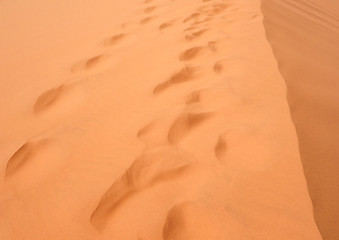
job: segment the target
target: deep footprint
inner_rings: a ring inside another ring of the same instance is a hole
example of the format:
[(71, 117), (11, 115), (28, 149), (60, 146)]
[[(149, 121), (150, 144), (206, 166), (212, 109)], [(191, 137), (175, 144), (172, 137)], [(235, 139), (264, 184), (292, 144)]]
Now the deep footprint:
[(197, 73), (197, 68), (193, 67), (184, 67), (184, 68), (170, 77), (169, 80), (166, 81), (156, 86), (153, 91), (153, 94), (158, 94), (164, 91), (173, 85), (182, 83), (193, 80), (196, 77)]
[(201, 55), (205, 49), (205, 47), (192, 47), (194, 48), (189, 48), (191, 49), (186, 50), (179, 55), (180, 62), (181, 61), (187, 61), (192, 60), (197, 57)]
[(33, 186), (44, 179), (50, 176), (62, 166), (63, 162), (59, 160), (64, 158), (60, 157), (66, 153), (61, 151), (60, 147), (55, 140), (49, 139), (40, 139), (38, 140), (34, 140), (28, 141), (19, 148), (8, 161), (6, 166), (5, 179), (6, 180), (14, 181), (19, 184), (18, 187), (23, 188)]
[(191, 131), (200, 125), (212, 116), (212, 112), (206, 112), (202, 113), (185, 113), (181, 114), (173, 124), (170, 129), (168, 135), (168, 141), (172, 144), (176, 144), (178, 143)]
[(91, 222), (97, 230), (104, 230), (108, 220), (121, 205), (131, 197), (138, 192), (163, 182), (175, 180), (179, 177), (187, 175), (192, 169), (195, 161), (192, 156), (174, 147), (162, 147), (146, 152), (136, 159), (127, 170), (122, 177), (115, 181), (101, 199), (97, 207), (91, 217)]
[(83, 90), (79, 84), (73, 84), (65, 85), (61, 85), (55, 88), (48, 90), (39, 96), (37, 99), (33, 109), (35, 115), (39, 115), (51, 113), (69, 113), (82, 104), (85, 98)]

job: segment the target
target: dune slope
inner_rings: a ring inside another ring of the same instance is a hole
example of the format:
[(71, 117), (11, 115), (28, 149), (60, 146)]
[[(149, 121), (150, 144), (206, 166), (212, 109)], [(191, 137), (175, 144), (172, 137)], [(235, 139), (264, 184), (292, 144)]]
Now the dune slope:
[(337, 203), (339, 196), (339, 97), (339, 73), (338, 69), (339, 59), (339, 4), (334, 1), (299, 0), (295, 1), (286, 0), (282, 1), (273, 1), (263, 0), (262, 6), (267, 36), (279, 64), (279, 68), (288, 88), (288, 99), (294, 124), (295, 124), (299, 140), (301, 156), (310, 194), (313, 201), (315, 217), (324, 239), (339, 239), (339, 207)]

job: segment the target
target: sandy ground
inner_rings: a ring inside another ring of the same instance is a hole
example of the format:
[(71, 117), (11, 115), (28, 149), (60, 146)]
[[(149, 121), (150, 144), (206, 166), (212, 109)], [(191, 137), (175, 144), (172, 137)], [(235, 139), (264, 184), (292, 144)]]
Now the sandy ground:
[(0, 124), (1, 128), (0, 155), (0, 239), (17, 240), (71, 239), (76, 240), (157, 240), (282, 239), (291, 240), (322, 239), (313, 215), (313, 208), (308, 186), (312, 195), (312, 181), (306, 182), (300, 152), (304, 155), (302, 141), (299, 146), (300, 131), (288, 103), (286, 85), (273, 38), (269, 37), (269, 27), (264, 28), (261, 1), (257, 0), (115, 0), (54, 1), (50, 0), (15, 1), (1, 0), (0, 5), (0, 67), (1, 79)]

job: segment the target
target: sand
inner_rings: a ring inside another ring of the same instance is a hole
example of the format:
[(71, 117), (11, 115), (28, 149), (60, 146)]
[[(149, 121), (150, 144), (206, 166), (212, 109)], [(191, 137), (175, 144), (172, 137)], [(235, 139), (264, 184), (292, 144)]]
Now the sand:
[(339, 207), (337, 203), (339, 196), (339, 166), (338, 162), (339, 156), (339, 73), (338, 69), (339, 59), (339, 4), (332, 1), (297, 1), (297, 4), (292, 1), (272, 1), (264, 0), (262, 7), (265, 18), (264, 22), (268, 39), (272, 46), (282, 75), (286, 81), (288, 89), (288, 97), (292, 118), (297, 130), (303, 166), (314, 208), (315, 218), (324, 239), (339, 240)]
[[(287, 55), (279, 55), (279, 50), (284, 49), (284, 42), (268, 22), (269, 18), (288, 24), (287, 20), (273, 11), (274, 1), (266, 6), (259, 0), (148, 0), (56, 1), (48, 0), (18, 1), (1, 0), (0, 5), (0, 67), (1, 79), (0, 124), (2, 132), (0, 142), (0, 239), (13, 240), (67, 239), (78, 240), (140, 240), (299, 239), (325, 239), (326, 231), (335, 236), (333, 225), (321, 222), (332, 217), (323, 210), (331, 206), (325, 185), (334, 190), (336, 176), (327, 174), (331, 153), (323, 165), (310, 154), (312, 147), (303, 133), (317, 130), (315, 123), (305, 120), (308, 115), (299, 116), (291, 99), (303, 104), (297, 96), (292, 97), (290, 84), (296, 76), (283, 71), (293, 68), (292, 53), (295, 45), (286, 43)], [(333, 129), (328, 128), (329, 134), (325, 136), (329, 145), (335, 145)], [(319, 94), (335, 91), (324, 82)], [(326, 26), (336, 29), (334, 20), (317, 26), (322, 29)], [(310, 103), (308, 107), (319, 106), (319, 111), (324, 111), (324, 105)], [(316, 185), (317, 171), (325, 180)], [(316, 202), (315, 193), (324, 196), (324, 201)], [(335, 104), (329, 93), (323, 100)], [(314, 62), (304, 60), (303, 70)], [(294, 57), (312, 58), (299, 52)], [(327, 62), (334, 65), (333, 60), (324, 54)], [(310, 79), (317, 80), (315, 74), (308, 72)], [(308, 111), (318, 116), (318, 111)]]

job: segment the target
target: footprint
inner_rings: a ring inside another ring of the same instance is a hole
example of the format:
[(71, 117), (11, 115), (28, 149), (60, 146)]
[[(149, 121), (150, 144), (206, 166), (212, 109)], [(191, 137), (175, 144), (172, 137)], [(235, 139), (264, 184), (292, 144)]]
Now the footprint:
[(190, 31), (193, 30), (194, 30), (198, 27), (192, 26), (190, 27), (189, 27), (185, 29), (184, 28), (184, 32)]
[(208, 46), (209, 50), (213, 51), (211, 52), (216, 52), (217, 50), (216, 44), (218, 44), (214, 41), (210, 41), (209, 43), (208, 41)]
[(192, 14), (191, 15), (183, 20), (183, 23), (185, 23), (192, 20), (193, 19), (199, 18), (198, 17), (202, 14), (197, 12)]
[(173, 24), (169, 23), (164, 23), (159, 26), (159, 30), (162, 30), (171, 26)]
[(140, 21), (140, 24), (144, 25), (145, 24), (146, 24), (155, 18), (156, 17), (147, 17), (143, 19)]
[(122, 207), (123, 203), (138, 192), (164, 182), (176, 180), (177, 178), (182, 177), (188, 174), (192, 168), (195, 160), (191, 155), (180, 150), (174, 147), (162, 147), (144, 153), (134, 161), (121, 178), (114, 182), (113, 184), (103, 196), (91, 217), (91, 222), (99, 231), (104, 229), (109, 218), (113, 216), (118, 207)]
[(219, 74), (223, 71), (224, 67), (223, 64), (224, 66), (222, 59), (221, 61), (217, 61), (214, 65), (213, 67), (213, 71), (218, 74)]
[(145, 9), (144, 12), (148, 14), (149, 13), (154, 12), (152, 11), (156, 10), (157, 7), (149, 7)]
[(166, 181), (170, 181), (175, 179), (186, 173), (190, 169), (192, 164), (194, 160), (191, 155), (182, 151), (175, 147), (159, 147), (143, 153), (140, 157), (135, 160), (131, 166), (127, 171), (128, 182), (132, 185), (138, 190), (158, 184)]
[(31, 161), (32, 158), (34, 158), (34, 154), (36, 149), (36, 143), (32, 142), (27, 142), (19, 148), (9, 160), (6, 167), (6, 178), (10, 177), (16, 173), (20, 168), (24, 167), (24, 165)]
[(198, 38), (208, 31), (210, 29), (203, 29), (196, 32), (192, 33), (191, 34), (186, 36), (185, 39), (188, 41), (194, 40), (194, 39)]
[(34, 113), (39, 114), (37, 113), (42, 112), (47, 109), (51, 107), (55, 104), (62, 94), (66, 88), (65, 85), (61, 85), (61, 86), (49, 90), (39, 96), (34, 106)]
[(191, 25), (195, 26), (205, 23), (206, 23), (214, 19), (211, 15), (208, 14), (208, 17), (205, 18), (199, 21), (196, 21)]
[(220, 135), (218, 139), (218, 141), (215, 147), (215, 155), (218, 160), (222, 162), (224, 161), (224, 158), (226, 154), (227, 147), (226, 140), (225, 140), (223, 135)]
[(191, 93), (186, 99), (185, 103), (188, 105), (198, 103), (201, 101), (200, 91), (195, 91)]
[(196, 201), (187, 201), (174, 205), (169, 211), (163, 229), (163, 240), (187, 240), (208, 239), (237, 239), (233, 237), (238, 236), (234, 234), (232, 238), (227, 237), (231, 237), (228, 233), (229, 229), (225, 227), (225, 222), (229, 222), (228, 219), (224, 219), (224, 215), (220, 209), (217, 211), (212, 208), (206, 204), (202, 202)]
[(145, 149), (153, 149), (157, 147), (168, 145), (169, 145), (168, 138), (168, 131), (171, 126), (176, 119), (178, 115), (178, 113), (182, 112), (182, 106), (178, 106), (173, 108), (169, 109), (162, 115), (153, 120), (140, 129), (137, 133), (137, 137), (140, 141), (144, 143), (145, 147)]
[(85, 68), (88, 69), (95, 67), (95, 66), (101, 62), (104, 58), (104, 56), (103, 55), (99, 55), (97, 56), (96, 56), (92, 58), (91, 58), (85, 62)]
[(73, 110), (84, 102), (85, 96), (83, 90), (79, 84), (74, 83), (72, 84), (64, 85), (60, 85), (60, 86), (49, 90), (40, 95), (37, 99), (33, 109), (35, 115), (39, 115), (55, 113), (69, 113), (73, 111)]
[(230, 77), (235, 77), (244, 76), (244, 74), (248, 73), (248, 68), (245, 62), (233, 57), (228, 57), (230, 58), (223, 59), (216, 61), (213, 67), (213, 71), (217, 74), (224, 74)]
[(214, 86), (216, 87), (204, 88), (195, 91), (188, 95), (186, 99), (186, 103), (187, 107), (192, 107), (196, 109), (200, 109), (201, 111), (208, 112), (214, 112), (221, 111), (225, 109), (229, 110), (242, 103), (243, 99), (238, 97), (234, 96), (228, 86)]
[(12, 156), (7, 163), (6, 168), (5, 180), (16, 181), (22, 187), (27, 187), (37, 183), (36, 182), (40, 181), (49, 176), (51, 176), (51, 172), (57, 171), (61, 166), (60, 160), (64, 159), (63, 152), (58, 144), (54, 140), (50, 139), (41, 139), (39, 140), (35, 140), (29, 141), (22, 145)]
[[(131, 45), (137, 41), (138, 40), (136, 35), (131, 33), (121, 33), (116, 35), (115, 35), (108, 38), (102, 41), (101, 45), (108, 48), (109, 47), (115, 47), (116, 49), (121, 48), (119, 49), (125, 48)], [(96, 70), (98, 70), (102, 69), (106, 67), (111, 67), (115, 62), (119, 62), (112, 57), (113, 56), (107, 56), (106, 54), (106, 59), (102, 59), (105, 60), (101, 62), (99, 66)]]
[(188, 61), (192, 60), (201, 55), (206, 48), (204, 47), (194, 47), (187, 50), (186, 50), (179, 55), (179, 57), (180, 61)]
[(228, 6), (229, 8), (229, 4), (223, 3), (215, 3), (217, 4), (213, 4), (212, 7), (215, 9), (219, 9), (223, 10), (227, 8)]
[(159, 29), (160, 31), (173, 25), (174, 21), (174, 20), (170, 21), (164, 23), (159, 26)]
[(262, 17), (258, 14), (253, 14), (250, 18), (250, 20), (254, 20)]
[(196, 77), (197, 73), (197, 68), (195, 67), (184, 67), (184, 68), (170, 77), (170, 79), (156, 86), (153, 91), (153, 94), (158, 94), (162, 92), (173, 85), (182, 83), (193, 80)]
[(168, 136), (168, 140), (171, 144), (175, 144), (179, 143), (182, 139), (194, 129), (200, 125), (212, 116), (212, 112), (196, 113), (189, 113), (185, 112), (178, 117), (170, 128), (169, 131)]
[(155, 126), (156, 122), (154, 121), (150, 123), (145, 126), (138, 131), (137, 136), (138, 138), (143, 139), (145, 135), (147, 135)]
[(105, 40), (103, 45), (107, 47), (107, 46), (111, 46), (115, 45), (120, 42), (125, 38), (125, 34), (119, 34), (114, 36), (113, 36), (110, 38), (106, 40)]
[(89, 59), (82, 61), (76, 64), (71, 68), (71, 72), (73, 73), (77, 73), (91, 70), (95, 69), (99, 66), (103, 64), (109, 58), (108, 55), (97, 55), (97, 56), (89, 58)]
[(184, 203), (177, 204), (172, 207), (169, 211), (167, 215), (166, 221), (163, 228), (163, 239), (166, 240), (170, 240), (187, 239), (188, 236), (186, 236), (185, 231), (188, 226), (188, 221), (192, 221), (190, 214), (188, 213), (190, 208), (192, 208), (193, 203), (191, 202), (182, 202)]
[(221, 3), (216, 3), (218, 4), (213, 4), (211, 7), (211, 9), (206, 10), (205, 13), (210, 16), (214, 16), (221, 13), (228, 7), (229, 7), (229, 5)]
[(168, 144), (167, 139), (167, 134), (168, 130), (167, 126), (171, 123), (168, 123), (170, 119), (170, 118), (166, 119), (157, 119), (148, 124), (138, 131), (137, 135), (138, 139), (144, 143), (147, 149), (148, 148), (152, 148), (163, 145)]

